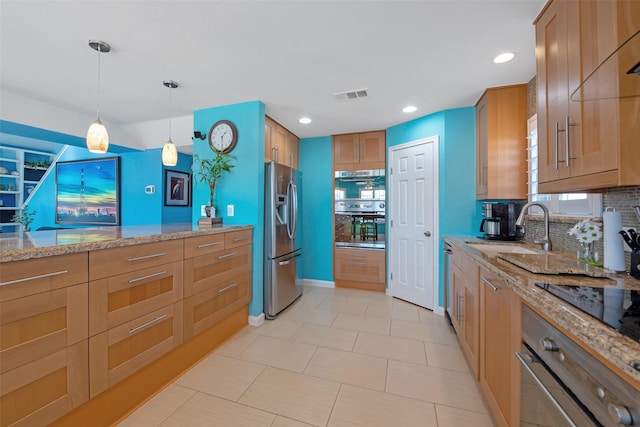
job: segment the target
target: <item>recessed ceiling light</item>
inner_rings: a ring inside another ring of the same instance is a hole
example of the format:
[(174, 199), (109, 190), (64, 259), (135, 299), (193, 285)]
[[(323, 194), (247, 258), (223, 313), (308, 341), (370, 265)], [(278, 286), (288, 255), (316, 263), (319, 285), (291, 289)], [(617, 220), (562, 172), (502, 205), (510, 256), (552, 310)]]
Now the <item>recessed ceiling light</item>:
[(417, 107), (413, 106), (407, 106), (402, 109), (402, 111), (405, 113), (411, 113), (417, 111)]
[(302, 124), (308, 124), (312, 122), (313, 121), (309, 118), (307, 117), (303, 117), (299, 119), (299, 122)]
[(513, 54), (515, 53), (507, 52), (497, 55), (493, 60), (494, 63), (499, 64), (507, 62), (513, 59), (515, 55)]

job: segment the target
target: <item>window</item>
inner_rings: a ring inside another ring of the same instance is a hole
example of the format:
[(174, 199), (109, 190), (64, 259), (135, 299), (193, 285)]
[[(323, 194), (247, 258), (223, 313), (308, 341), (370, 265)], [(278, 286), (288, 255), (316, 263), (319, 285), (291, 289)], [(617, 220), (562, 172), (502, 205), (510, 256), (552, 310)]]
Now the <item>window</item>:
[(341, 188), (335, 188), (334, 193), (334, 200), (341, 200), (345, 198), (346, 196), (346, 190)]
[[(549, 209), (550, 214), (557, 215), (590, 216), (601, 216), (602, 212), (602, 196), (599, 194), (577, 193), (549, 194), (538, 194), (538, 149), (537, 126), (537, 115), (533, 115), (528, 121), (528, 174), (529, 180), (528, 185), (529, 201), (534, 201), (542, 203)], [(541, 213), (541, 209), (533, 207), (529, 210), (529, 213)]]
[(377, 188), (376, 190), (370, 189), (363, 189), (361, 190), (360, 191), (360, 198), (363, 199), (369, 199), (384, 200), (386, 195), (386, 190), (382, 189), (378, 190)]

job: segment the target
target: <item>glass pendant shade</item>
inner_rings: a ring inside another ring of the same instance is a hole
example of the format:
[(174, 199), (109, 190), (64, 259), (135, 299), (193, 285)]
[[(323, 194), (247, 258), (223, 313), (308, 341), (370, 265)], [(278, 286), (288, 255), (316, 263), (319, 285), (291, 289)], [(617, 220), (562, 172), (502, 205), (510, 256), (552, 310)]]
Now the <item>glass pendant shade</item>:
[(88, 150), (93, 153), (103, 154), (107, 152), (109, 144), (109, 140), (107, 131), (105, 127), (98, 118), (94, 123), (91, 124), (87, 132), (86, 142)]
[(175, 166), (177, 163), (178, 156), (176, 147), (170, 138), (165, 144), (162, 151), (162, 161), (163, 165), (168, 166)]

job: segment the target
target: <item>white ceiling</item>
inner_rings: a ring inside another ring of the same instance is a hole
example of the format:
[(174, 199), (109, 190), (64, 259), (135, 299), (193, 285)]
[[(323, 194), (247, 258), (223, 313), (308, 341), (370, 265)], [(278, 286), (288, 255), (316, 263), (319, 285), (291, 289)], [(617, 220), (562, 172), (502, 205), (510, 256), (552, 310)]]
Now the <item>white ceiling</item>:
[[(111, 45), (111, 53), (101, 55), (101, 118), (109, 126), (133, 129), (143, 123), (153, 123), (166, 136), (168, 118), (190, 118), (194, 110), (254, 100), (264, 101), (267, 113), (301, 138), (385, 128), (445, 109), (474, 105), (485, 88), (527, 82), (535, 75), (535, 41), (533, 21), (545, 0), (347, 1), (263, 1), (52, 0), (0, 0), (0, 90), (8, 95), (35, 100), (80, 115), (96, 117), (98, 54), (88, 46), (88, 39), (104, 40)], [(337, 103), (332, 93), (367, 87), (369, 98)], [(143, 142), (145, 132), (140, 132), (124, 145), (136, 148), (161, 147), (166, 137)], [(515, 52), (515, 60), (501, 65), (492, 64), (493, 56), (505, 51)], [(169, 102), (169, 90), (161, 84), (164, 79), (176, 80), (181, 86), (173, 91)], [(173, 140), (190, 141), (189, 122)], [(409, 103), (418, 107), (418, 111), (407, 115), (400, 110)], [(297, 120), (304, 115), (313, 119), (311, 125), (302, 125)], [(2, 118), (12, 117), (5, 107)]]

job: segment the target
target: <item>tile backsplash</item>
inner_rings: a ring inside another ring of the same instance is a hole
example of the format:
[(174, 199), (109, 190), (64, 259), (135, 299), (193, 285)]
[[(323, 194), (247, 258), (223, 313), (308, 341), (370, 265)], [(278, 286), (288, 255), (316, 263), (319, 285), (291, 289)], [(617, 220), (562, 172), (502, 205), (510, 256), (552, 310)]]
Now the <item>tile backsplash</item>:
[[(633, 206), (640, 205), (640, 187), (619, 187), (607, 189), (603, 194), (603, 207), (613, 206), (621, 214), (623, 227), (632, 227), (640, 230), (640, 223), (633, 210)], [(586, 218), (583, 217), (552, 216), (550, 222), (550, 228), (549, 232), (553, 247), (553, 250), (573, 253), (577, 253), (578, 245), (576, 239), (568, 234), (569, 229), (573, 227), (576, 223)], [(524, 241), (529, 242), (544, 235), (544, 224), (541, 216), (537, 216), (527, 215), (525, 224), (526, 228), (526, 233)], [(604, 255), (602, 239), (596, 243), (601, 261)], [(629, 253), (625, 251), (625, 256), (627, 268), (629, 267)], [(595, 221), (601, 221), (601, 218), (596, 218)]]

